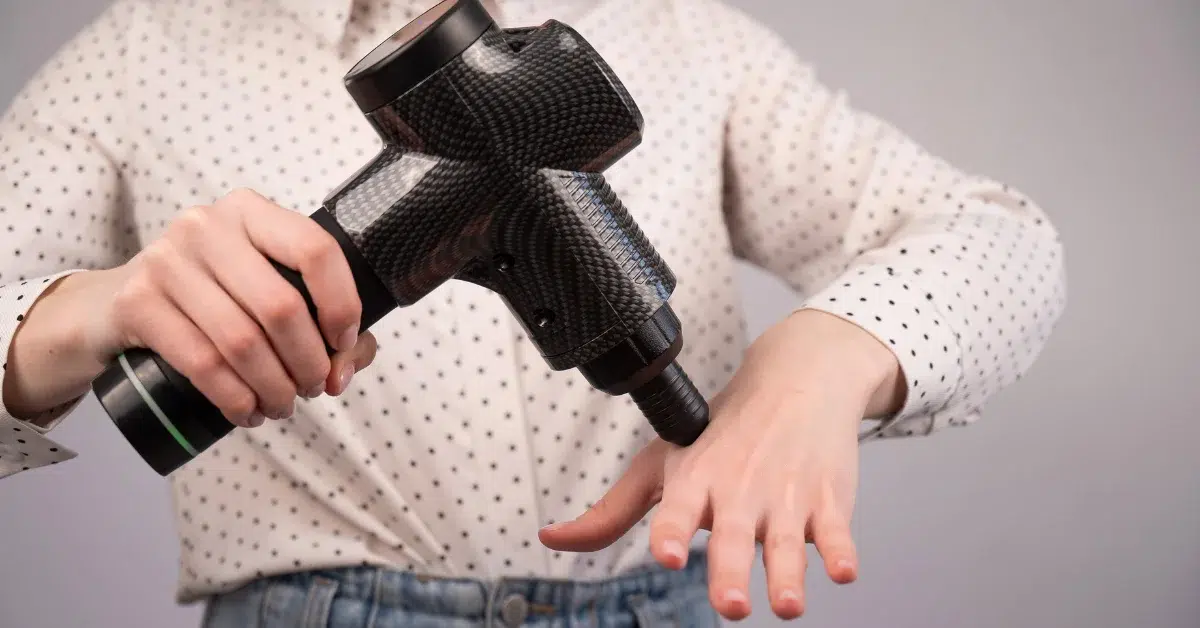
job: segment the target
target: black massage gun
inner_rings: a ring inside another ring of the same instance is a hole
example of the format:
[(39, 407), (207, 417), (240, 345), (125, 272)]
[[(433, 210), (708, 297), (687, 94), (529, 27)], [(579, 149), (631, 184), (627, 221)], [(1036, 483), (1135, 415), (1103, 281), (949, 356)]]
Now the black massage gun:
[[(393, 309), (412, 305), (451, 277), (484, 286), (502, 297), (553, 370), (578, 368), (592, 386), (611, 395), (629, 394), (662, 439), (683, 446), (691, 444), (708, 425), (708, 404), (675, 360), (682, 348), (681, 323), (667, 302), (677, 281), (600, 174), (641, 142), (642, 115), (626, 90), (597, 52), (573, 29), (552, 19), (537, 27), (500, 29), (478, 0), (444, 0), (409, 23), (356, 64), (345, 77), (346, 88), (385, 143), (379, 154), (326, 198), (312, 218), (336, 238), (349, 261), (363, 307), (361, 329), (367, 329)], [(151, 350), (137, 349), (125, 352), (92, 382), (95, 394), (120, 431), (152, 468), (165, 476), (199, 454), (235, 428), (187, 380)], [(314, 318), (317, 311), (298, 272), (275, 263), (275, 267), (303, 295)]]

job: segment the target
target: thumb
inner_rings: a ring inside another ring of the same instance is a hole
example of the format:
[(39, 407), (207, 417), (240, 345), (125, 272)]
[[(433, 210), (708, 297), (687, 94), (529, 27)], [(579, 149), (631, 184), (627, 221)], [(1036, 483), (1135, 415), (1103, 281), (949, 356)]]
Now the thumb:
[(353, 348), (339, 352), (331, 357), (331, 367), (326, 383), (326, 392), (331, 395), (336, 396), (344, 393), (353, 375), (371, 364), (376, 356), (378, 345), (374, 336), (369, 332), (362, 332)]
[(656, 439), (636, 456), (625, 473), (598, 502), (574, 520), (558, 523), (542, 528), (539, 532), (539, 538), (547, 548), (563, 551), (586, 552), (598, 551), (614, 543), (647, 514), (661, 497), (664, 458), (667, 450), (664, 440)]

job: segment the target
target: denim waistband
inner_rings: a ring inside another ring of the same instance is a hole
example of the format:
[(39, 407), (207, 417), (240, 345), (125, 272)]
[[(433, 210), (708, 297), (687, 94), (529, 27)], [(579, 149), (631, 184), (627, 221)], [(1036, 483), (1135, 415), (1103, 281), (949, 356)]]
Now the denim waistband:
[(290, 585), (303, 590), (319, 585), (334, 588), (337, 598), (359, 600), (374, 606), (441, 617), (471, 620), (499, 619), (510, 612), (512, 601), (519, 601), (521, 614), (532, 616), (542, 615), (573, 616), (582, 613), (610, 613), (624, 611), (638, 599), (664, 597), (680, 589), (704, 586), (707, 580), (707, 563), (705, 552), (694, 551), (689, 556), (686, 566), (680, 570), (668, 570), (652, 565), (606, 579), (586, 581), (514, 577), (499, 578), (493, 581), (429, 576), (374, 567), (354, 567), (311, 571), (273, 576), (266, 579), (270, 584)]

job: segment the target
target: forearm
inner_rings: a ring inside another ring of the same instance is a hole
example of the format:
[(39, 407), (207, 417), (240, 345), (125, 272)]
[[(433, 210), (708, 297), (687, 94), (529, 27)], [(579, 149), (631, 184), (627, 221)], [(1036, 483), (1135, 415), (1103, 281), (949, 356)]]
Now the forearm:
[(10, 343), (3, 378), (3, 406), (14, 417), (36, 423), (36, 417), (48, 410), (76, 399), (87, 392), (91, 380), (99, 374), (104, 366), (93, 353), (85, 339), (85, 326), (91, 313), (87, 308), (98, 301), (93, 294), (102, 289), (103, 271), (80, 271), (58, 279), (39, 297), (24, 316)]

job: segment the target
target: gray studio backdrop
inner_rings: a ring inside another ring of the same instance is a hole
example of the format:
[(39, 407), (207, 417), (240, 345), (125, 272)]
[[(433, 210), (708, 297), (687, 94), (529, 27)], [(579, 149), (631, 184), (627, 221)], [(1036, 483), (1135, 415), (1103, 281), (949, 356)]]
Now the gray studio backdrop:
[[(847, 88), (859, 105), (881, 114), (957, 164), (1005, 179), (1037, 198), (1053, 214), (1065, 237), (1069, 275), (1069, 306), (1057, 333), (1028, 378), (996, 399), (981, 424), (924, 438), (865, 447), (856, 526), (863, 564), (860, 583), (837, 589), (812, 568), (807, 625), (817, 627), (964, 627), (1195, 628), (1200, 625), (1200, 380), (1200, 207), (1200, 1), (1188, 0), (742, 0), (735, 3), (772, 24), (823, 71), (825, 81)], [(90, 401), (55, 434), (83, 454), (80, 460), (0, 481), (0, 628), (153, 628), (197, 625), (200, 608), (172, 604), (176, 554), (166, 485), (140, 463)], [(51, 51), (100, 10), (104, 0), (0, 0), (0, 99), (5, 104)], [(755, 334), (797, 301), (770, 278), (747, 268), (743, 284)], [(766, 605), (761, 569), (756, 576), (754, 626), (777, 625)]]

